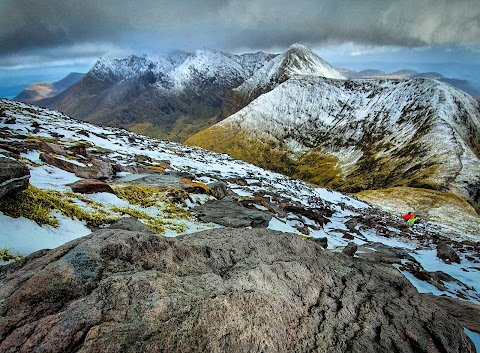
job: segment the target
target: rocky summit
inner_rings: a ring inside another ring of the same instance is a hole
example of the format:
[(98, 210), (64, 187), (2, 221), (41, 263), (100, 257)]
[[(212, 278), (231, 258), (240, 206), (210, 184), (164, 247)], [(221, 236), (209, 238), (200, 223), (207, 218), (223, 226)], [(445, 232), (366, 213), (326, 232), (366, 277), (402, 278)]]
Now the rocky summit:
[[(0, 99), (0, 157), (20, 172), (5, 174), (4, 181), (21, 177), (23, 183), (0, 197), (0, 352), (173, 351), (201, 351), (436, 352), (472, 352), (464, 332), (475, 342), (479, 328), (476, 318), (480, 303), (478, 217), (460, 223), (462, 216), (450, 217), (451, 224), (431, 222), (420, 213), (414, 226), (404, 221), (401, 215), (411, 210), (404, 206), (387, 213), (349, 196), (268, 171), (225, 155), (166, 141), (153, 139), (121, 129), (101, 127), (69, 118), (61, 113), (17, 102)], [(418, 293), (434, 293), (433, 298)]]
[(103, 230), (50, 251), (36, 253), (17, 263), (0, 269), (0, 351), (9, 352), (267, 352), (474, 352), (474, 348), (463, 332), (462, 326), (437, 307), (428, 303), (398, 271), (340, 254), (334, 254), (324, 250), (315, 242), (297, 236), (264, 229), (235, 229), (223, 228), (171, 239), (150, 234), (118, 230)]

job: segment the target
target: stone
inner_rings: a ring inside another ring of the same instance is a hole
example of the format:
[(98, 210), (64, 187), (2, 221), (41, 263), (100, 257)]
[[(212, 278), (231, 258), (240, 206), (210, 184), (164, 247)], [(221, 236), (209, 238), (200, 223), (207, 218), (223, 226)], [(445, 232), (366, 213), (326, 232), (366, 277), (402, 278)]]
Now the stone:
[(335, 213), (332, 209), (326, 207), (322, 208), (307, 208), (299, 206), (287, 205), (284, 209), (285, 212), (291, 212), (295, 214), (304, 216), (312, 220), (317, 222), (318, 224), (323, 225), (331, 221), (327, 218), (330, 217)]
[(38, 143), (38, 147), (42, 150), (49, 153), (53, 153), (59, 155), (65, 156), (67, 154), (64, 148), (56, 144), (42, 141)]
[(353, 257), (355, 254), (358, 248), (356, 244), (352, 242), (351, 242), (343, 249), (343, 253), (351, 257)]
[(69, 152), (70, 151), (75, 154), (85, 157), (87, 157), (88, 153), (87, 152), (87, 145), (83, 144), (79, 144), (69, 148)]
[(218, 199), (221, 199), (229, 195), (229, 190), (226, 183), (222, 181), (219, 181), (209, 184), (208, 183), (208, 187), (213, 190), (216, 194)]
[(95, 179), (83, 179), (68, 185), (70, 186), (73, 192), (88, 194), (104, 192), (111, 193), (113, 194), (114, 192), (110, 185), (102, 181)]
[(458, 322), (418, 293), (405, 277), (395, 269), (321, 250), (319, 245), (295, 235), (263, 229), (237, 229), (221, 228), (175, 238), (115, 229), (105, 229), (75, 240), (55, 249), (36, 253), (16, 263), (0, 267), (0, 352), (105, 352), (273, 352), (467, 352), (474, 353), (474, 348)]
[(26, 189), (29, 184), (30, 172), (28, 168), (24, 165), (12, 159), (6, 158), (0, 158), (0, 198), (2, 198), (6, 195), (19, 192)]
[(104, 161), (100, 159), (93, 159), (90, 161), (91, 165), (85, 166), (80, 165), (58, 158), (54, 157), (47, 153), (40, 153), (40, 160), (48, 164), (56, 167), (63, 170), (73, 173), (77, 176), (81, 178), (90, 179), (107, 179), (113, 176), (113, 172), (112, 165), (108, 161)]
[(328, 246), (328, 238), (326, 237), (321, 237), (319, 238), (314, 238), (314, 241), (318, 243), (322, 248), (326, 249)]
[(440, 241), (437, 246), (437, 257), (443, 261), (447, 263), (455, 262), (460, 264), (461, 260), (459, 256), (452, 247), (445, 242), (444, 241)]
[(143, 223), (136, 218), (132, 217), (124, 217), (112, 223), (109, 227), (109, 229), (119, 229), (131, 231), (135, 231), (154, 234), (154, 232)]
[[(359, 257), (370, 260), (376, 262), (387, 264), (401, 264), (403, 260), (416, 261), (404, 248), (394, 247), (389, 246), (381, 243), (369, 243), (367, 247), (362, 247), (362, 253), (357, 254)], [(367, 248), (372, 248), (376, 250), (374, 252)]]
[(432, 302), (436, 305), (444, 310), (452, 316), (456, 318), (463, 326), (470, 330), (475, 332), (480, 333), (480, 306), (473, 303), (445, 296), (437, 296), (430, 294), (426, 293), (422, 295), (428, 298)]
[(191, 212), (204, 222), (213, 222), (228, 227), (237, 228), (244, 227), (263, 228), (267, 227), (272, 217), (272, 216), (259, 210), (246, 208), (228, 197), (226, 197), (220, 200), (213, 200), (199, 206), (192, 208)]

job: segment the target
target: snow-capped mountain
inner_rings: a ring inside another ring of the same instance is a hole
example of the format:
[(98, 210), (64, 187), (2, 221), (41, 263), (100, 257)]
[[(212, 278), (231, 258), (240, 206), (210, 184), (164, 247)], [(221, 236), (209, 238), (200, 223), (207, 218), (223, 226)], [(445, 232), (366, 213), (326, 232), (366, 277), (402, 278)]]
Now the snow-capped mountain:
[(350, 192), (391, 187), (406, 186), (451, 192), (464, 198), (478, 209), (480, 184), (480, 109), (478, 101), (446, 84), (431, 79), (389, 80), (335, 80), (309, 76), (292, 78), (259, 97), (237, 113), (189, 139), (187, 143), (199, 146), (219, 152), (226, 152), (235, 157), (315, 183)]
[(310, 49), (300, 44), (293, 44), (283, 53), (271, 60), (238, 87), (233, 89), (228, 93), (222, 108), (221, 119), (225, 118), (237, 112), (259, 96), (270, 91), (280, 84), (291, 78), (299, 76), (315, 76), (342, 80), (347, 79), (342, 74), (331, 66)]
[(53, 107), (67, 113), (76, 118), (104, 125), (122, 127), (148, 135), (167, 137), (172, 140), (181, 140), (195, 132), (213, 124), (218, 113), (227, 91), (241, 84), (257, 70), (275, 56), (261, 52), (241, 55), (234, 55), (206, 49), (190, 53), (176, 51), (163, 55), (130, 56), (124, 59), (101, 59), (96, 63), (83, 80), (56, 97), (38, 102), (40, 106)]

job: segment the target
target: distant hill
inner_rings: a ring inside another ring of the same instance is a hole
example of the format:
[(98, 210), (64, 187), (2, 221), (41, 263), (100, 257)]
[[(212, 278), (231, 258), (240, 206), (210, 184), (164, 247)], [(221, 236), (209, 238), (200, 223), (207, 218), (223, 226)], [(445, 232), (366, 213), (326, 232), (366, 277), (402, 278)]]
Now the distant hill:
[(86, 74), (80, 73), (72, 72), (60, 81), (52, 83), (48, 82), (37, 83), (30, 86), (21, 91), (14, 99), (14, 100), (28, 103), (32, 103), (37, 101), (43, 99), (55, 96), (59, 94), (68, 88), (82, 79)]
[(389, 73), (379, 70), (370, 69), (359, 71), (344, 68), (338, 69), (345, 77), (352, 79), (396, 79), (419, 78), (428, 78), (437, 80), (441, 82), (447, 83), (467, 93), (473, 97), (479, 99), (480, 97), (480, 90), (472, 85), (469, 81), (460, 79), (449, 78), (437, 72), (419, 72), (412, 70), (401, 70)]

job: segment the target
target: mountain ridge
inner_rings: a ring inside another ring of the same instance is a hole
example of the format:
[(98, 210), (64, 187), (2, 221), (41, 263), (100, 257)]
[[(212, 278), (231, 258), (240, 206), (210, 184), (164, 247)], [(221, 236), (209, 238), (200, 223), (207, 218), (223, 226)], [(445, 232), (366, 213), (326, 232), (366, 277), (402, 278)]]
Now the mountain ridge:
[(426, 187), (440, 190), (447, 188), (467, 199), (478, 208), (480, 137), (480, 104), (468, 95), (438, 81), (427, 79), (399, 80), (365, 80), (343, 81), (309, 77), (290, 79), (269, 92), (259, 97), (237, 113), (188, 139), (186, 143), (196, 145), (219, 152), (226, 152), (237, 158), (321, 185), (350, 192), (396, 186)]
[(172, 134), (177, 130), (180, 135), (189, 129), (199, 130), (214, 123), (215, 118), (219, 111), (226, 91), (241, 84), (244, 79), (265, 62), (271, 59), (273, 55), (260, 52), (240, 55), (236, 55), (205, 49), (190, 53), (177, 51), (161, 56), (130, 56), (124, 59), (100, 59), (83, 80), (56, 97), (39, 101), (37, 105), (56, 108), (76, 118), (100, 124), (128, 128), (133, 131), (149, 135), (168, 137), (173, 140), (183, 139)]

